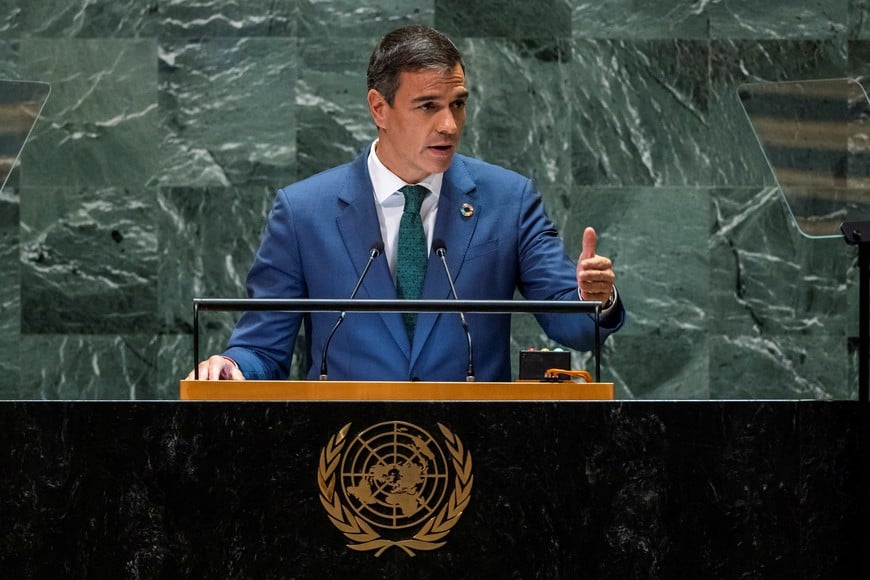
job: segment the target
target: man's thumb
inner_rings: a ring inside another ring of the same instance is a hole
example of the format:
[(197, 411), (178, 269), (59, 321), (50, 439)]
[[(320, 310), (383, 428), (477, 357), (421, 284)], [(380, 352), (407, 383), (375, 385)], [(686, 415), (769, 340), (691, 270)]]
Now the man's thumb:
[(592, 227), (588, 227), (584, 230), (582, 242), (582, 251), (580, 259), (587, 259), (595, 256), (596, 250), (597, 236), (595, 231)]

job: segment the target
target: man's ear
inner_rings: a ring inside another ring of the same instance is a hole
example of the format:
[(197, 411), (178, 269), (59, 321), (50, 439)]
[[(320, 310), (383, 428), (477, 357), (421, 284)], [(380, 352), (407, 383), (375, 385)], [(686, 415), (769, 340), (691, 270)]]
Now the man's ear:
[(390, 107), (382, 95), (376, 89), (370, 89), (368, 92), (367, 97), (370, 113), (376, 126), (382, 130), (385, 126), (386, 118), (386, 110)]

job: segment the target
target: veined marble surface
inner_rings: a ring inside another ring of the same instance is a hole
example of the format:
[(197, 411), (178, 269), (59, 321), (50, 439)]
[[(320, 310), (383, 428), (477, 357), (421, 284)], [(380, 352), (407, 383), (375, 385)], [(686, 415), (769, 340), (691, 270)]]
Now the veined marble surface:
[[(175, 398), (177, 382), (192, 367), (192, 297), (238, 297), (276, 188), (357, 156), (375, 135), (365, 104), (364, 72), (377, 37), (401, 24), (423, 21), (450, 34), (464, 52), (468, 69), (469, 119), (461, 150), (535, 178), (574, 258), (586, 224), (598, 228), (600, 253), (613, 258), (629, 322), (604, 348), (603, 379), (615, 381), (620, 398), (855, 398), (857, 311), (857, 252), (839, 240), (809, 240), (797, 234), (737, 98), (737, 86), (743, 82), (867, 75), (870, 32), (867, 0), (774, 2), (579, 1), (335, 0), (229, 1), (77, 2), (0, 0), (0, 78), (50, 82), (52, 95), (0, 202), (0, 396), (7, 398)], [(530, 316), (514, 323), (514, 348), (550, 345)], [(205, 325), (203, 350), (220, 350), (233, 317), (213, 315)], [(574, 353), (575, 366), (590, 365), (588, 355)]]

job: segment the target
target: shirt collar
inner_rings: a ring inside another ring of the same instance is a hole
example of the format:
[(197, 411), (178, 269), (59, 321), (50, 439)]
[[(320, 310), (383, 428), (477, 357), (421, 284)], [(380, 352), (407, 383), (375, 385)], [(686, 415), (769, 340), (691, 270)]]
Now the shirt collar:
[[(409, 185), (382, 164), (376, 153), (377, 138), (371, 146), (367, 162), (376, 202), (382, 205), (403, 186)], [(440, 192), (443, 180), (443, 173), (436, 173), (428, 176), (418, 183), (431, 191), (436, 199), (440, 196)]]

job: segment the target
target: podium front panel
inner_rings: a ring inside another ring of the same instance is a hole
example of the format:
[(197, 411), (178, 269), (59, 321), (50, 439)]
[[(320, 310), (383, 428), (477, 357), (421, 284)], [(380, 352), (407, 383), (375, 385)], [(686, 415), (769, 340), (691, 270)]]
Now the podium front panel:
[(868, 566), (863, 555), (868, 517), (867, 473), (870, 430), (870, 407), (850, 402), (206, 402), (13, 402), (0, 404), (0, 567), (9, 578), (548, 578), (867, 578)]

